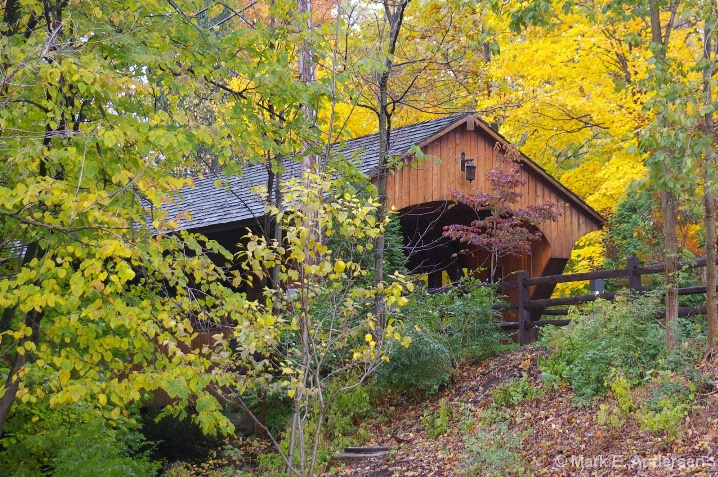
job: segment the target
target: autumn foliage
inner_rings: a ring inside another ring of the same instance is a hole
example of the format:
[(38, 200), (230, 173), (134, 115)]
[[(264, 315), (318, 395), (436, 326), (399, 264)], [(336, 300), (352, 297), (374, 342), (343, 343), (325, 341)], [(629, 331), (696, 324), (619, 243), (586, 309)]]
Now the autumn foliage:
[(497, 167), (488, 173), (488, 178), (492, 191), (476, 191), (466, 194), (453, 190), (449, 191), (451, 198), (475, 211), (478, 218), (469, 225), (454, 224), (445, 227), (443, 235), (486, 251), (491, 255), (491, 276), (493, 277), (498, 258), (510, 255), (531, 254), (531, 242), (540, 239), (542, 234), (538, 227), (543, 221), (556, 221), (560, 215), (558, 205), (549, 201), (538, 204), (531, 204), (525, 207), (519, 207), (523, 194), (519, 189), (527, 184), (521, 175), (520, 153), (514, 145), (504, 146), (497, 144)]

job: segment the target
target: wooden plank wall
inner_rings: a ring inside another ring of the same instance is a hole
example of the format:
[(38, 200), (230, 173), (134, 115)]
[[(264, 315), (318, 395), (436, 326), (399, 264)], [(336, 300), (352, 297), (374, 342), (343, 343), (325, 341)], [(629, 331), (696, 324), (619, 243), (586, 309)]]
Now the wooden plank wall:
[[(448, 200), (447, 190), (454, 189), (467, 194), (473, 190), (490, 190), (487, 173), (495, 167), (496, 160), (495, 141), (486, 133), (480, 129), (468, 130), (466, 124), (462, 124), (423, 147), (423, 153), (429, 157), (421, 162), (416, 160), (390, 175), (387, 181), (388, 203), (398, 210), (428, 202)], [(566, 201), (552, 185), (524, 166), (522, 172), (522, 177), (528, 183), (524, 187), (520, 207), (547, 201), (562, 204), (562, 215), (558, 221), (546, 223), (542, 229), (551, 250), (551, 258), (569, 258), (574, 244), (581, 236), (599, 228), (581, 210)], [(476, 180), (470, 183), (465, 179), (465, 173), (460, 171), (460, 156), (462, 151), (477, 165)], [(440, 163), (435, 163), (432, 158), (440, 159)]]

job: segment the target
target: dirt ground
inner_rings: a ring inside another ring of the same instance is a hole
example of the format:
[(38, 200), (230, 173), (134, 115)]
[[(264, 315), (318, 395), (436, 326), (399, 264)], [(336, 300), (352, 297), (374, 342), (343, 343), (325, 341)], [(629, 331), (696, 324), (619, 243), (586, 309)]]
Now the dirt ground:
[[(503, 475), (590, 476), (653, 476), (657, 477), (699, 475), (718, 477), (718, 395), (715, 391), (697, 395), (695, 407), (686, 419), (678, 437), (671, 440), (640, 429), (638, 423), (629, 421), (619, 428), (610, 423), (599, 424), (597, 417), (600, 404), (611, 404), (611, 398), (605, 398), (585, 407), (576, 406), (570, 389), (564, 386), (556, 389), (542, 385), (538, 363), (545, 351), (534, 346), (510, 351), (474, 366), (467, 366), (460, 370), (451, 386), (438, 395), (411, 402), (386, 402), (383, 408), (385, 417), (370, 425), (371, 441), (368, 445), (392, 446), (394, 450), (385, 456), (346, 465), (329, 475), (364, 477), (460, 476)], [(492, 416), (493, 388), (524, 375), (533, 386), (547, 388), (533, 399), (525, 399), (504, 411), (508, 417), (508, 428), (504, 434), (523, 437), (512, 440), (495, 429), (486, 444), (507, 452), (484, 453), (479, 464), (471, 462), (472, 450), (466, 446), (491, 427), (486, 424), (486, 415)], [(442, 407), (452, 409), (446, 430), (441, 436), (429, 437), (428, 416), (437, 418)], [(507, 474), (495, 474), (496, 467), (484, 463), (493, 459), (510, 463)], [(718, 369), (708, 369), (714, 376)]]

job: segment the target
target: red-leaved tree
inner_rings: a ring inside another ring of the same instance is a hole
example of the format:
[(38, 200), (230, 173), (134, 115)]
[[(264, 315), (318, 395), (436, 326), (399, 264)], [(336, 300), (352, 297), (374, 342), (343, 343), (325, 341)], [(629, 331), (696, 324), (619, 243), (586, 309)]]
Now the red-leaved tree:
[(453, 190), (448, 190), (450, 198), (473, 209), (479, 218), (467, 226), (458, 224), (445, 226), (443, 234), (447, 237), (479, 248), (488, 252), (490, 256), (490, 280), (494, 280), (498, 260), (502, 257), (512, 255), (531, 254), (531, 242), (540, 239), (542, 234), (537, 227), (543, 222), (557, 220), (561, 213), (558, 205), (548, 201), (541, 204), (531, 204), (524, 208), (517, 207), (524, 194), (519, 190), (527, 183), (521, 176), (520, 154), (515, 145), (503, 146), (497, 143), (495, 148), (497, 152), (497, 167), (488, 172), (488, 180), (491, 186), (491, 191), (476, 191), (466, 194)]

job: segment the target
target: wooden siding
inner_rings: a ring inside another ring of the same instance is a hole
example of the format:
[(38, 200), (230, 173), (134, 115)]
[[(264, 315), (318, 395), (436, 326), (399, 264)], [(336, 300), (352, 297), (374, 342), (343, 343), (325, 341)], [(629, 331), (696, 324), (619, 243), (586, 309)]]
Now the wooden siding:
[[(487, 173), (495, 167), (496, 153), (494, 148), (496, 140), (480, 128), (469, 130), (465, 122), (440, 135), (421, 148), (427, 157), (421, 161), (411, 158), (404, 167), (389, 174), (387, 181), (388, 206), (405, 212), (414, 206), (430, 202), (448, 201), (448, 189), (455, 189), (466, 194), (475, 190), (489, 190)], [(519, 206), (524, 208), (528, 205), (548, 201), (561, 204), (562, 214), (558, 221), (543, 224), (542, 231), (548, 243), (550, 255), (540, 257), (544, 265), (551, 258), (568, 259), (575, 242), (586, 233), (599, 229), (599, 225), (576, 206), (568, 201), (561, 191), (524, 165), (522, 169), (522, 176), (526, 183)], [(476, 165), (476, 180), (470, 183), (465, 179), (465, 173), (460, 170), (460, 157), (462, 150)], [(532, 277), (540, 274), (534, 274), (532, 265)]]

